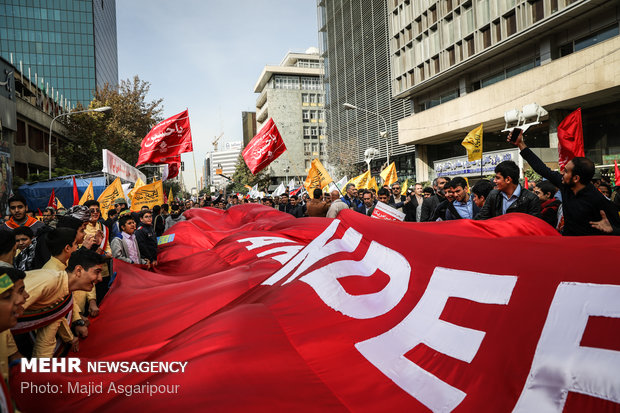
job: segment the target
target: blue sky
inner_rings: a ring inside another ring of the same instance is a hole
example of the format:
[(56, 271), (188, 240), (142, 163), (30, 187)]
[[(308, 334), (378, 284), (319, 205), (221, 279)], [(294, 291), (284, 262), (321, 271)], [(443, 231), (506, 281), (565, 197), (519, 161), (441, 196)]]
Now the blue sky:
[[(252, 90), (264, 66), (268, 64), (278, 64), (288, 51), (305, 51), (308, 47), (317, 46), (316, 0), (202, 0), (117, 0), (117, 13), (119, 80), (131, 78), (135, 75), (151, 83), (150, 99), (163, 98), (164, 118), (189, 109), (199, 182), (205, 153), (211, 150), (213, 138), (223, 132), (220, 142), (242, 141), (241, 111), (255, 111), (256, 94)], [(182, 159), (185, 163), (184, 179), (188, 189), (195, 186), (191, 154), (183, 154)]]

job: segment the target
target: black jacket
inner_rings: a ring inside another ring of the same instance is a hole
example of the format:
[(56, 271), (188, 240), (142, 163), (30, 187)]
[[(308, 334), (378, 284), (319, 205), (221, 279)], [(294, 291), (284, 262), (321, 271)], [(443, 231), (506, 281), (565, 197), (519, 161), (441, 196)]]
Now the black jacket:
[(422, 206), (420, 222), (428, 222), (432, 220), (434, 212), (440, 203), (445, 200), (445, 197), (441, 197), (436, 194), (424, 199)]
[(576, 194), (572, 190), (569, 186), (563, 183), (561, 173), (550, 170), (528, 147), (521, 151), (521, 156), (529, 163), (533, 170), (559, 188), (562, 196), (562, 205), (564, 221), (563, 235), (577, 236), (578, 235), (605, 235), (607, 234), (591, 227), (590, 222), (596, 222), (601, 220), (600, 210), (604, 210), (614, 230), (613, 234), (620, 235), (620, 219), (618, 215), (618, 211), (611, 201), (607, 200), (592, 183), (588, 183), (585, 187)]
[(156, 261), (157, 257), (157, 237), (154, 230), (153, 226), (149, 225), (141, 224), (141, 226), (136, 230), (135, 235), (136, 239), (140, 252), (141, 257), (146, 258), (151, 262)]
[[(521, 187), (521, 194), (513, 204), (507, 209), (506, 213), (520, 212), (541, 218), (541, 208), (539, 198), (533, 193), (525, 188)], [(499, 190), (493, 189), (489, 194), (480, 212), (474, 219), (481, 220), (489, 219), (498, 216), (503, 215), (503, 202), (504, 198)]]

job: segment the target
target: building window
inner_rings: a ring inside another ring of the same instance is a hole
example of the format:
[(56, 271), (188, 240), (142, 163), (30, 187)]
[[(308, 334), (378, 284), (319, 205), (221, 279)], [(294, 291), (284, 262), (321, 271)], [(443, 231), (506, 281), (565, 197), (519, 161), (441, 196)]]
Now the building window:
[(305, 162), (305, 169), (308, 170), (310, 169), (311, 164), (311, 160), (306, 159)]
[(508, 35), (508, 37), (516, 33), (517, 29), (516, 20), (516, 15), (514, 12), (509, 15), (505, 17), (507, 37)]
[(301, 80), (301, 89), (304, 90), (321, 90), (322, 86), (319, 78), (317, 77), (302, 77)]
[(24, 145), (27, 143), (26, 134), (26, 126), (24, 122), (18, 120), (17, 123), (17, 131), (15, 135), (15, 139), (14, 141), (15, 145)]
[(277, 89), (299, 89), (299, 78), (292, 76), (276, 76), (275, 78), (274, 87)]
[(306, 139), (310, 139), (311, 135), (311, 127), (309, 126), (304, 126), (303, 129), (303, 138)]
[(319, 145), (320, 151), (320, 155), (323, 156), (326, 154), (325, 149), (325, 145), (324, 143), (320, 143)]
[(317, 102), (317, 95), (315, 94), (310, 94), (309, 96), (310, 100), (310, 104), (313, 106), (316, 106)]
[(453, 66), (456, 62), (455, 57), (455, 50), (453, 46), (452, 48), (451, 48), (447, 50), (448, 54), (449, 66)]
[(318, 115), (319, 122), (325, 122), (325, 113), (324, 111), (320, 111), (319, 110)]
[(613, 37), (618, 35), (620, 30), (617, 24), (613, 26), (608, 27), (564, 45), (560, 47), (560, 56), (562, 57), (572, 53), (583, 49), (609, 39)]
[(310, 133), (312, 137), (317, 137), (318, 135), (318, 127), (316, 126), (312, 126), (314, 127), (310, 127)]
[(303, 110), (302, 112), (302, 116), (303, 122), (309, 122), (310, 120), (310, 112), (312, 111), (307, 110)]
[(306, 106), (310, 103), (310, 95), (308, 94), (302, 94), (302, 103), (305, 107)]
[(309, 143), (304, 143), (304, 155), (307, 156), (311, 156), (311, 144)]
[(475, 48), (474, 37), (472, 36), (465, 40), (467, 52), (467, 56), (470, 57), (474, 55), (475, 53)]
[(535, 23), (543, 19), (544, 17), (544, 4), (543, 0), (536, 0), (533, 2), (531, 2), (532, 16), (533, 22)]
[(29, 125), (28, 132), (28, 143), (30, 148), (38, 152), (42, 152), (45, 151), (45, 139), (43, 131), (40, 130)]
[(491, 31), (489, 26), (487, 26), (487, 27), (481, 30), (482, 39), (483, 47), (485, 49), (491, 46)]
[(501, 26), (498, 20), (497, 22), (493, 23), (493, 25), (495, 33), (495, 41), (497, 42), (501, 41), (502, 37), (501, 30)]

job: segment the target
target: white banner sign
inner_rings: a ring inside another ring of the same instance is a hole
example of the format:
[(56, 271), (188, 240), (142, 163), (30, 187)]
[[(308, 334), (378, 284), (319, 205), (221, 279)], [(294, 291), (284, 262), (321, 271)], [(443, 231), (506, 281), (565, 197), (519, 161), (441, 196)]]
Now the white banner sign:
[(139, 177), (143, 182), (147, 182), (146, 176), (136, 168), (132, 166), (110, 151), (106, 149), (103, 149), (103, 172), (110, 174), (135, 183)]
[(451, 176), (480, 176), (481, 172), (481, 163), (483, 169), (482, 173), (487, 174), (493, 174), (496, 165), (503, 161), (511, 160), (517, 162), (519, 158), (519, 149), (513, 149), (503, 150), (483, 153), (482, 160), (468, 161), (467, 155), (463, 156), (440, 160), (434, 162), (434, 168), (438, 177)]
[(377, 202), (374, 210), (370, 218), (374, 218), (381, 219), (391, 221), (404, 221), (405, 217), (405, 214), (390, 206), (382, 202)]

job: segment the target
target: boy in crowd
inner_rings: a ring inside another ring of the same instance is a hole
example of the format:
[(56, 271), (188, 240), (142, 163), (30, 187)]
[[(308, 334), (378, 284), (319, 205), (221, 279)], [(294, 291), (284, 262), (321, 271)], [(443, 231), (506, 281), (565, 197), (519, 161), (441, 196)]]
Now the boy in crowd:
[(2, 225), (0, 229), (11, 230), (21, 226), (26, 226), (32, 229), (35, 236), (39, 234), (38, 233), (45, 225), (45, 224), (32, 217), (26, 216), (27, 206), (26, 199), (20, 195), (13, 195), (8, 201), (11, 218)]
[(132, 216), (127, 214), (120, 217), (118, 221), (121, 233), (113, 239), (111, 244), (112, 248), (112, 254), (114, 258), (133, 264), (149, 264), (149, 260), (141, 257), (140, 251), (135, 236), (136, 224)]

